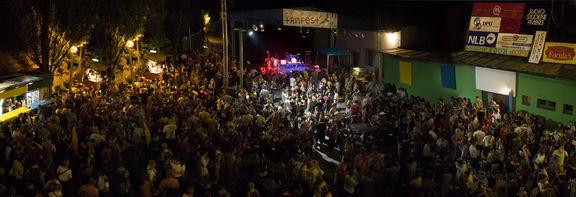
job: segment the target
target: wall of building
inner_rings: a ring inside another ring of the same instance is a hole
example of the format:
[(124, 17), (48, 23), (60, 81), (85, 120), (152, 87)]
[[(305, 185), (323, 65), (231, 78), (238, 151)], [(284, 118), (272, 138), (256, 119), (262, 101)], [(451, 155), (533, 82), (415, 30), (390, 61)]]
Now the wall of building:
[[(336, 40), (335, 47), (338, 48), (349, 50), (353, 55), (352, 59), (356, 59), (358, 61), (352, 61), (352, 66), (356, 67), (359, 66), (370, 66), (379, 65), (374, 62), (374, 57), (378, 49), (377, 42), (377, 32), (369, 31), (348, 31), (342, 30), (337, 34)], [(373, 58), (370, 60), (368, 59)]]
[[(576, 82), (572, 82), (527, 74), (518, 73), (517, 78), (517, 88), (518, 88), (516, 101), (515, 105), (517, 110), (524, 110), (536, 115), (540, 115), (552, 120), (561, 122), (561, 123), (566, 124), (570, 121), (576, 120), (576, 116), (573, 112), (571, 115), (563, 113), (565, 103), (566, 104), (576, 106)], [(544, 99), (544, 100), (556, 102), (556, 106), (554, 111), (540, 108), (538, 106), (538, 99)], [(530, 96), (530, 105), (522, 104), (523, 96)]]
[[(443, 98), (446, 102), (451, 96), (469, 98), (472, 100), (477, 96), (482, 96), (482, 92), (475, 87), (475, 70), (473, 66), (459, 65), (455, 65), (456, 89), (444, 88), (441, 81), (441, 64), (439, 63), (402, 59), (386, 55), (382, 55), (381, 77), (387, 83), (395, 84), (399, 88), (405, 88), (409, 95), (414, 95), (422, 97), (434, 104), (437, 102), (438, 98)], [(514, 101), (514, 107), (515, 111), (523, 110), (535, 115), (539, 115), (566, 125), (570, 121), (576, 120), (576, 113), (568, 114), (564, 114), (564, 105), (567, 104), (576, 107), (576, 82), (573, 82), (527, 74), (517, 73), (517, 95)], [(412, 66), (412, 85), (407, 85), (400, 82), (399, 61), (411, 62)], [(549, 110), (538, 107), (538, 99), (556, 102), (555, 110)], [(523, 104), (523, 96), (530, 96), (530, 104)]]
[[(447, 101), (452, 97), (460, 97), (469, 98), (472, 100), (477, 96), (481, 96), (481, 91), (476, 89), (475, 88), (475, 74), (474, 67), (468, 66), (455, 66), (456, 89), (446, 88), (442, 87), (441, 70), (441, 65), (443, 64), (411, 60), (401, 60), (397, 58), (384, 55), (382, 58), (383, 60), (381, 76), (385, 82), (394, 84), (398, 87), (405, 88), (410, 95), (414, 95), (422, 97), (434, 104), (440, 97)], [(412, 66), (412, 85), (408, 85), (400, 83), (399, 74), (399, 62), (401, 61), (411, 62)]]

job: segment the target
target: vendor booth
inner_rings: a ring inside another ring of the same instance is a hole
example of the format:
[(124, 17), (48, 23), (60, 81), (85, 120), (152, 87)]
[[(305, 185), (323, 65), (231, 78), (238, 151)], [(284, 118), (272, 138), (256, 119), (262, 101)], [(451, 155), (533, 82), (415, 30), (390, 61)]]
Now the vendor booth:
[[(351, 54), (347, 51), (341, 49), (335, 48), (325, 48), (323, 49), (319, 49), (317, 52), (316, 58), (316, 62), (318, 65), (318, 60), (320, 56), (320, 54), (324, 55), (326, 58), (325, 69), (326, 67), (326, 73), (329, 73), (330, 67), (331, 67), (337, 71), (348, 66), (349, 66), (350, 62), (349, 58)], [(344, 59), (340, 57), (345, 56)]]
[(24, 113), (37, 108), (38, 106), (50, 103), (50, 99), (49, 90), (52, 84), (52, 78), (48, 76), (38, 75), (20, 75), (6, 80), (0, 81), (0, 122), (2, 122), (18, 116), (19, 114)]

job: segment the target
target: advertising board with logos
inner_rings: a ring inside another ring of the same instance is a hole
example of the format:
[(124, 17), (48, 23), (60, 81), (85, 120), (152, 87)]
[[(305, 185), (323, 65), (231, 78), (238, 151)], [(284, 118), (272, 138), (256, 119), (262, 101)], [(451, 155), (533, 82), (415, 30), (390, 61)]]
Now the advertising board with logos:
[[(532, 56), (537, 59), (538, 55), (531, 54), (532, 46), (534, 45), (535, 35), (537, 30), (544, 30), (547, 25), (549, 8), (546, 4), (529, 2), (525, 3), (506, 3), (480, 2), (474, 4), (471, 16), (465, 50), (469, 51), (473, 51), (525, 57)], [(541, 36), (546, 34), (539, 33), (539, 45), (543, 45)]]
[(548, 42), (547, 41), (544, 48), (544, 52), (542, 61), (547, 62), (553, 63), (572, 64), (576, 64), (576, 44), (570, 43)]

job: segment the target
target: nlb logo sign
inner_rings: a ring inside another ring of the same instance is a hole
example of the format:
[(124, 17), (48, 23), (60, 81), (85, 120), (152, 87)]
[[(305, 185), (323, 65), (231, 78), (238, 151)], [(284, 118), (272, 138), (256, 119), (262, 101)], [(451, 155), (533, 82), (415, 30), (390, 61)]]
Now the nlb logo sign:
[(479, 46), (494, 47), (496, 43), (497, 37), (497, 33), (487, 32), (478, 32), (470, 31), (468, 35), (467, 41), (467, 45)]
[(473, 31), (492, 32), (499, 32), (500, 29), (501, 19), (500, 17), (471, 17), (470, 26), (469, 25), (469, 30)]

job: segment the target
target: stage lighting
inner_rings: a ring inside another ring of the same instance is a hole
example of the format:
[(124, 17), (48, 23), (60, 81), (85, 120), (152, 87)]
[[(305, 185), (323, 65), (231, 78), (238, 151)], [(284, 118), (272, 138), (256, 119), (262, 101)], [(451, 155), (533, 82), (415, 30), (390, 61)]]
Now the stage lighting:
[(280, 27), (276, 28), (279, 30), (277, 31), (282, 31), (282, 28)]
[(254, 23), (252, 27), (254, 31), (258, 31), (258, 28)]
[(254, 32), (253, 31), (249, 31), (248, 35), (251, 36), (252, 36)]

